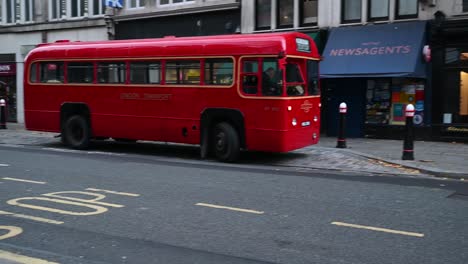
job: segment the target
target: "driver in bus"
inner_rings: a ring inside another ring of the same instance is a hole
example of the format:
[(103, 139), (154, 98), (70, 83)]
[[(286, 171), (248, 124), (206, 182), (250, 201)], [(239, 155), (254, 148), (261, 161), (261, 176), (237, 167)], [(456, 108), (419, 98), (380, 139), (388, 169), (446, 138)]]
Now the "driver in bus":
[(275, 73), (275, 72), (274, 68), (270, 67), (264, 71), (262, 75), (263, 76), (262, 81), (262, 89), (263, 95), (277, 96), (281, 95), (281, 88), (279, 84), (278, 86), (278, 83), (274, 81)]

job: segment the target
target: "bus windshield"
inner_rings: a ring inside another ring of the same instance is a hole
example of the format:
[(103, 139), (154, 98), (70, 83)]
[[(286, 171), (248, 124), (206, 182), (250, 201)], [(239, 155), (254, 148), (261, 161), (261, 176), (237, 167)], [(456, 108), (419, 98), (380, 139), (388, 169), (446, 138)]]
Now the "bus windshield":
[(300, 96), (305, 95), (305, 84), (304, 79), (301, 72), (300, 66), (296, 63), (292, 62), (288, 62), (286, 65), (286, 79), (287, 95), (290, 96)]

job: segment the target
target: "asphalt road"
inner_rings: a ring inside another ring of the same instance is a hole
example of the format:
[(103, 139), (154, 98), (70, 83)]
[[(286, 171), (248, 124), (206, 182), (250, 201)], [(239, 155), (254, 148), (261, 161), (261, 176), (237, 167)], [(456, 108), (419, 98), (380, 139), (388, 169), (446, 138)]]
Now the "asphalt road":
[(348, 174), (325, 171), (312, 171), (254, 165), (234, 165), (169, 156), (164, 158), (132, 152), (74, 151), (54, 147), (0, 146), (0, 263), (196, 263), (439, 263), (468, 264), (468, 183), (448, 180)]

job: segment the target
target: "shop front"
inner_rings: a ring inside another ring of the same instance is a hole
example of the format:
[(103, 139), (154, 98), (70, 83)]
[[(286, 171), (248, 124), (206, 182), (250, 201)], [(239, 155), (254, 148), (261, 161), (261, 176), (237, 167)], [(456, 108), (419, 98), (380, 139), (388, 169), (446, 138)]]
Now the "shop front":
[(17, 95), (16, 90), (16, 63), (4, 63), (0, 62), (0, 99), (4, 99), (7, 104), (7, 122), (17, 122), (17, 116), (16, 99)]
[(434, 107), (433, 116), (433, 133), (434, 137), (441, 140), (460, 141), (468, 142), (468, 20), (466, 19), (444, 21), (439, 24), (434, 22), (432, 26), (433, 30), (431, 45), (433, 52), (433, 72), (439, 73), (434, 75), (433, 80), (434, 94), (433, 103)]
[(323, 55), (324, 59), (321, 65), (323, 111), (327, 136), (336, 136), (338, 132), (338, 106), (342, 101), (348, 104), (347, 125), (347, 137), (355, 137), (402, 138), (404, 134), (405, 116), (404, 110), (408, 104), (414, 104), (416, 111), (414, 119), (417, 138), (429, 138), (431, 121), (431, 88), (427, 72), (428, 64), (423, 57), (423, 48), (426, 44), (426, 22), (419, 21), (388, 24), (337, 28), (331, 30)]

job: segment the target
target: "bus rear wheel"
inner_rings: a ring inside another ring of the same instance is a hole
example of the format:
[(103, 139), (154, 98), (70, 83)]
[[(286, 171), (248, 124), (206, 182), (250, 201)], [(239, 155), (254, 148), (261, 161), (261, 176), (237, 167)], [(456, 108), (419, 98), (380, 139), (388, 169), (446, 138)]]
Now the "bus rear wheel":
[(80, 115), (73, 115), (65, 121), (62, 130), (62, 140), (65, 144), (74, 149), (85, 149), (89, 147), (90, 139), (91, 135), (90, 131), (90, 127), (87, 119)]
[(240, 151), (240, 142), (238, 134), (235, 128), (231, 125), (227, 123), (223, 122), (218, 124), (215, 126), (213, 135), (214, 137), (213, 148), (215, 156), (218, 160), (225, 162), (232, 162), (236, 161), (239, 157)]

